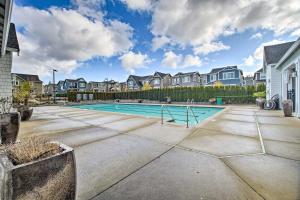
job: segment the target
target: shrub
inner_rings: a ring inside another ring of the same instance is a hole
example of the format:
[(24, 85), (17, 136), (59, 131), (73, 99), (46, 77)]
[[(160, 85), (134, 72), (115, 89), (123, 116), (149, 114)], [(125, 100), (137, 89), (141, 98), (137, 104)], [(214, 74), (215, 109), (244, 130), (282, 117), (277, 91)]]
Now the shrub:
[(264, 98), (266, 98), (266, 91), (262, 91), (264, 92), (259, 92), (253, 93), (253, 97)]
[(24, 139), (17, 143), (9, 145), (6, 147), (6, 151), (9, 159), (11, 160), (14, 165), (17, 165), (30, 162), (36, 160), (48, 157), (52, 155), (54, 155), (62, 151), (58, 144), (49, 142), (47, 139), (39, 137), (32, 137), (30, 138)]

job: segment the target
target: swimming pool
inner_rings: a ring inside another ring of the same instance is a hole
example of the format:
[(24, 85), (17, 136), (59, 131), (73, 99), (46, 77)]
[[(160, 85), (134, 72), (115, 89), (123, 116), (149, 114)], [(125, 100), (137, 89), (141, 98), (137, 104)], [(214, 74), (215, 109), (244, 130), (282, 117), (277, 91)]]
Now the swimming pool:
[[(133, 115), (138, 115), (148, 117), (154, 117), (161, 118), (161, 105), (157, 105), (135, 104), (121, 104), (117, 103), (115, 104), (104, 104), (82, 105), (76, 105), (71, 107), (73, 107), (82, 109), (95, 110), (110, 112), (121, 113)], [(189, 106), (192, 108), (189, 112), (189, 124), (194, 125), (198, 123), (215, 114), (222, 110), (224, 108), (210, 107), (203, 107)], [(186, 114), (187, 112), (187, 106), (174, 106), (166, 105), (163, 113), (164, 121), (172, 121), (172, 119), (175, 123), (182, 124), (186, 124), (187, 120)], [(195, 118), (192, 113), (192, 112), (194, 112)], [(196, 121), (195, 116), (197, 119)]]

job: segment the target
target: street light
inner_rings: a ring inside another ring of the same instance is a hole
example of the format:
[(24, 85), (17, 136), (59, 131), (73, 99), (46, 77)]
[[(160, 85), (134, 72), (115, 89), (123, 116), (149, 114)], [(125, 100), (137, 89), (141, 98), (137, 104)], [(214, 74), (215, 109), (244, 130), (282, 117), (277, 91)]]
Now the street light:
[(57, 70), (55, 69), (53, 69), (53, 102), (55, 105), (56, 101), (56, 92), (55, 77), (55, 72), (57, 72)]

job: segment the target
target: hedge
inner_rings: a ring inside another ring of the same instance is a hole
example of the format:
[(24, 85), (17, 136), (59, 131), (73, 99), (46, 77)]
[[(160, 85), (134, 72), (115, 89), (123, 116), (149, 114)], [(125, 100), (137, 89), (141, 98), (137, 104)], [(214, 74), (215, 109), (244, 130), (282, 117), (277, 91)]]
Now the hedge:
[(224, 102), (229, 103), (255, 103), (255, 97), (253, 97), (253, 93), (263, 91), (265, 91), (265, 86), (231, 86), (209, 87), (202, 87), (204, 86), (196, 87), (182, 87), (172, 88), (154, 89), (142, 91), (111, 92), (106, 93), (100, 92), (69, 92), (67, 95), (69, 101), (76, 101), (76, 94), (93, 94), (93, 100), (104, 100), (127, 99), (140, 99), (156, 101), (166, 101), (166, 97), (170, 97), (173, 102), (185, 102), (189, 99), (194, 99), (195, 102), (208, 102), (209, 99), (218, 97), (222, 97)]

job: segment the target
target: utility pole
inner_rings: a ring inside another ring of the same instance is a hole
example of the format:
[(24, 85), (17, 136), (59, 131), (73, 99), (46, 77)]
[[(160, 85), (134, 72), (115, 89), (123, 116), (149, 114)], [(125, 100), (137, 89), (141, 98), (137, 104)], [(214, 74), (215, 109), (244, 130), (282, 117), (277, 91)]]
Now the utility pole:
[(56, 101), (56, 91), (55, 76), (55, 72), (57, 72), (57, 70), (55, 69), (53, 69), (53, 102), (55, 105)]

